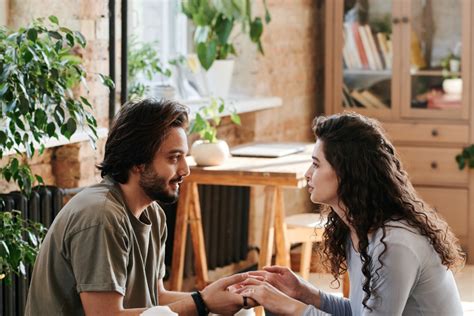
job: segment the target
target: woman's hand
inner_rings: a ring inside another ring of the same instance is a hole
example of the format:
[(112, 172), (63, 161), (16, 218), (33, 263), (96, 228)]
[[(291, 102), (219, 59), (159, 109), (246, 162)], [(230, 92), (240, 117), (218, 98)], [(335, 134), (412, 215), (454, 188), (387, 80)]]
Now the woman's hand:
[(310, 284), (299, 277), (292, 271), (289, 268), (280, 266), (268, 266), (259, 271), (254, 271), (247, 273), (252, 277), (256, 276), (261, 278), (288, 296), (301, 301), (301, 298), (306, 296), (307, 288)]
[(297, 300), (292, 298), (278, 290), (269, 283), (251, 277), (241, 283), (241, 287), (235, 291), (243, 296), (248, 298), (249, 301), (253, 300), (266, 309), (275, 314), (282, 315), (301, 315), (307, 307), (307, 305)]

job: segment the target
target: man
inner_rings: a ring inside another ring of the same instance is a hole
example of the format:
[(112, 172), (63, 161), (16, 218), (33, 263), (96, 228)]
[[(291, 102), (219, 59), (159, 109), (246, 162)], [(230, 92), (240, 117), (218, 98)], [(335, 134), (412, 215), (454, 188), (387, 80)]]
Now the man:
[(53, 222), (42, 245), (35, 264), (27, 302), (26, 315), (165, 315), (177, 313), (181, 315), (205, 315), (208, 311), (225, 314), (234, 313), (243, 306), (242, 296), (227, 290), (228, 286), (244, 280), (246, 275), (236, 275), (216, 281), (201, 292), (189, 293), (172, 292), (164, 289), (162, 280), (165, 273), (164, 256), (167, 231), (164, 212), (155, 201), (168, 203), (177, 201), (179, 186), (190, 171), (185, 159), (188, 149), (185, 129), (188, 122), (187, 108), (172, 101), (146, 100), (123, 105), (110, 131), (105, 148), (104, 160), (99, 167), (103, 179), (101, 183), (85, 189), (70, 200)]

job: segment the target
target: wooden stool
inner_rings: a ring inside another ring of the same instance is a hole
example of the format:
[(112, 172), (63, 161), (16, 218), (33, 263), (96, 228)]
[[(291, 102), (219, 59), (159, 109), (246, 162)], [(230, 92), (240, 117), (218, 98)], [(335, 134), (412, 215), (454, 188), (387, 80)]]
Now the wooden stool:
[[(306, 280), (308, 279), (310, 271), (310, 265), (312, 253), (313, 243), (322, 241), (322, 236), (324, 232), (324, 226), (326, 223), (326, 219), (321, 217), (320, 214), (314, 213), (303, 213), (287, 216), (285, 219), (287, 230), (287, 237), (290, 245), (293, 243), (302, 243), (302, 246), (300, 262), (300, 275)], [(348, 297), (349, 293), (349, 282), (348, 273), (346, 273), (343, 278), (342, 284), (344, 297)]]

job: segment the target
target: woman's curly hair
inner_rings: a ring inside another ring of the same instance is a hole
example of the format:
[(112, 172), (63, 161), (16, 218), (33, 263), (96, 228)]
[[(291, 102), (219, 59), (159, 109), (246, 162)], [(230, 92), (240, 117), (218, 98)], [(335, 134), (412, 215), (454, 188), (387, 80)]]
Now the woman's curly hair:
[[(386, 234), (386, 225), (388, 221), (403, 220), (426, 236), (446, 267), (451, 268), (463, 265), (464, 256), (457, 239), (445, 221), (417, 195), (394, 147), (385, 135), (381, 126), (377, 121), (355, 113), (346, 112), (341, 114), (316, 118), (313, 123), (313, 130), (317, 139), (322, 142), (325, 157), (335, 171), (339, 181), (338, 196), (347, 213), (347, 220), (354, 228), (359, 240), (358, 247), (363, 265), (362, 270), (365, 280), (363, 287), (365, 294), (363, 306), (371, 310), (367, 303), (371, 296), (376, 297), (376, 293), (371, 286), (371, 282), (378, 271), (371, 272), (372, 262), (377, 259), (383, 267), (382, 257), (387, 247), (384, 241)], [(326, 263), (337, 283), (340, 276), (347, 271), (346, 254), (350, 232), (348, 227), (332, 209), (330, 209), (323, 239), (323, 253)], [(368, 234), (382, 228), (381, 242), (385, 248), (378, 258), (373, 258), (368, 254)]]

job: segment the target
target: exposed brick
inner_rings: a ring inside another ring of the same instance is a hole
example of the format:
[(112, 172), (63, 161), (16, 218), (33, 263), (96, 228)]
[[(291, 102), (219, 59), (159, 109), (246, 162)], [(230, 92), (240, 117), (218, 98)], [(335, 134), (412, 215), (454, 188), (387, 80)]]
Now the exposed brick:
[(96, 39), (96, 21), (92, 20), (80, 20), (80, 30), (79, 30), (84, 36), (88, 42), (92, 41)]
[(104, 40), (108, 41), (109, 37), (109, 19), (107, 18), (99, 18), (101, 19), (97, 19), (95, 25), (95, 38), (97, 38), (99, 40)]

